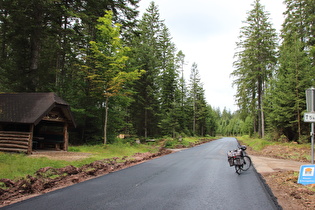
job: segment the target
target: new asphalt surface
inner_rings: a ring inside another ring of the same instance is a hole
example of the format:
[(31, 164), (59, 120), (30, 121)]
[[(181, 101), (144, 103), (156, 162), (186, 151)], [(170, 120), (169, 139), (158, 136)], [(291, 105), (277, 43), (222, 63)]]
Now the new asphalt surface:
[(253, 167), (239, 175), (235, 173), (234, 167), (230, 167), (227, 161), (227, 151), (237, 148), (237, 142), (235, 138), (223, 138), (192, 148), (188, 149), (148, 161), (135, 166), (112, 173), (65, 188), (1, 208), (1, 209), (28, 210), (74, 210), (89, 209), (94, 210), (98, 209), (119, 210), (140, 210), (170, 209), (191, 210), (220, 209), (224, 210), (253, 209), (257, 210), (262, 209), (267, 210), (276, 209), (280, 209), (269, 188), (265, 185), (260, 176)]

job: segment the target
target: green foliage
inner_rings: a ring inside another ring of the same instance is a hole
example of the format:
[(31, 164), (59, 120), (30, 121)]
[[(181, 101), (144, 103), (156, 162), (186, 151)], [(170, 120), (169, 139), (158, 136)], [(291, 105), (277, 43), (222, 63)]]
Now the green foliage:
[(175, 148), (177, 144), (178, 146), (179, 142), (176, 140), (168, 139), (170, 140), (166, 140), (164, 146), (166, 148)]
[(229, 136), (248, 135), (252, 135), (253, 133), (253, 127), (252, 123), (253, 121), (251, 117), (247, 116), (245, 120), (243, 120), (240, 113), (239, 112), (231, 113), (231, 112), (224, 109), (222, 113), (222, 115), (218, 110), (218, 124), (217, 133), (224, 136)]
[[(147, 71), (133, 86), (135, 93), (132, 97), (133, 101), (129, 107), (131, 119), (135, 134), (144, 138), (164, 136), (169, 136), (175, 138), (180, 135), (203, 135), (215, 133), (215, 128), (213, 116), (209, 110), (204, 97), (204, 92), (200, 83), (200, 79), (193, 81), (194, 85), (186, 86), (185, 79), (183, 74), (184, 60), (185, 56), (183, 52), (176, 52), (175, 44), (170, 40), (172, 39), (168, 29), (162, 20), (160, 20), (158, 8), (153, 1), (142, 17), (130, 43), (132, 50), (129, 55), (131, 64)], [(197, 69), (197, 64), (195, 64), (193, 69)], [(194, 97), (191, 92), (194, 92)]]
[(310, 50), (314, 43), (313, 38), (309, 38), (314, 31), (314, 26), (310, 25), (309, 26), (311, 19), (314, 19), (314, 13), (309, 11), (314, 11), (314, 4), (308, 4), (309, 1), (286, 1), (287, 6), (286, 17), (281, 35), (283, 39), (280, 49), (280, 54), (279, 61), (280, 67), (271, 84), (266, 97), (267, 119), (268, 126), (274, 131), (275, 139), (282, 135), (291, 141), (303, 141), (302, 136), (309, 133), (305, 123), (302, 122), (302, 115), (305, 108), (305, 90), (315, 84), (314, 83), (312, 78), (314, 74), (314, 58)]
[[(315, 70), (314, 65), (315, 61), (314, 50), (315, 40), (313, 36), (315, 30), (314, 23), (314, 14), (315, 6), (311, 0), (285, 0), (287, 8), (285, 12), (285, 19), (281, 33), (281, 42), (278, 50), (278, 54), (275, 54), (274, 33), (266, 18), (268, 15), (262, 8), (259, 1), (255, 1), (253, 5), (253, 10), (248, 13), (247, 25), (241, 29), (240, 41), (238, 44), (239, 50), (235, 54), (237, 59), (234, 65), (237, 69), (231, 74), (237, 77), (233, 84), (237, 86), (237, 103), (240, 109), (237, 115), (227, 119), (221, 118), (219, 125), (218, 132), (229, 136), (233, 131), (233, 127), (240, 125), (240, 134), (247, 134), (251, 136), (261, 135), (259, 128), (265, 125), (267, 133), (265, 136), (274, 141), (297, 141), (300, 143), (309, 141), (309, 133), (310, 129), (308, 124), (303, 122), (303, 113), (305, 110), (305, 90), (314, 85), (313, 75), (315, 74)], [(262, 22), (257, 26), (256, 17), (260, 17)], [(261, 91), (263, 97), (259, 97), (259, 91)], [(277, 58), (277, 66), (275, 67), (275, 58)], [(260, 41), (262, 45), (258, 45)], [(258, 87), (263, 84), (260, 89)], [(258, 106), (260, 102), (262, 106)]]
[[(160, 121), (161, 112), (160, 108), (161, 102), (160, 100), (161, 94), (160, 90), (161, 86), (162, 61), (166, 63), (171, 63), (172, 61), (167, 58), (162, 58), (162, 50), (170, 56), (169, 49), (169, 43), (162, 43), (159, 37), (162, 37), (163, 21), (160, 20), (158, 9), (154, 2), (151, 2), (148, 9), (143, 15), (136, 29), (136, 33), (134, 33), (131, 42), (132, 53), (130, 54), (132, 65), (145, 70), (147, 72), (132, 86), (137, 94), (132, 96), (134, 100), (130, 107), (131, 120), (132, 120), (136, 135), (146, 138), (160, 135), (160, 129), (158, 125)], [(167, 41), (168, 35), (164, 34), (164, 40)], [(163, 44), (167, 48), (165, 49), (160, 48)], [(166, 64), (163, 68), (166, 69)]]
[(207, 104), (206, 104), (204, 92), (203, 85), (201, 82), (201, 78), (199, 72), (198, 67), (196, 63), (192, 63), (189, 85), (188, 101), (190, 106), (190, 114), (192, 118), (191, 122), (192, 124), (192, 134), (194, 135), (205, 136), (206, 118), (208, 113), (207, 112)]
[(112, 12), (108, 11), (104, 16), (98, 19), (99, 24), (95, 27), (99, 30), (99, 35), (97, 41), (90, 41), (91, 48), (90, 49), (91, 53), (87, 57), (87, 64), (81, 65), (87, 74), (87, 78), (93, 86), (91, 93), (96, 97), (101, 105), (105, 107), (104, 132), (104, 144), (107, 144), (107, 128), (109, 111), (108, 113), (110, 99), (111, 97), (126, 96), (133, 91), (126, 89), (126, 84), (131, 83), (139, 78), (145, 71), (137, 71), (139, 70), (129, 71), (126, 67), (129, 58), (125, 55), (130, 50), (128, 47), (124, 46), (120, 37), (120, 24), (112, 24)]
[(182, 51), (178, 51), (172, 40), (170, 32), (160, 16), (157, 5), (152, 2), (146, 12), (140, 19), (136, 19), (138, 1), (94, 0), (87, 1), (83, 3), (79, 1), (64, 1), (23, 0), (19, 1), (3, 1), (0, 7), (0, 73), (0, 92), (32, 92), (53, 91), (70, 104), (78, 127), (71, 132), (69, 141), (73, 144), (96, 144), (101, 142), (103, 137), (108, 143), (114, 143), (117, 135), (121, 133), (128, 134), (135, 134), (141, 138), (168, 136), (175, 138), (182, 136), (214, 136), (217, 132), (219, 116), (206, 101), (196, 62), (192, 67), (192, 77), (188, 85), (184, 76), (185, 56)]
[(237, 104), (240, 108), (240, 111), (244, 118), (249, 115), (253, 116), (253, 120), (257, 121), (257, 127), (260, 137), (263, 137), (265, 129), (263, 103), (265, 90), (268, 85), (268, 81), (273, 74), (277, 60), (276, 59), (277, 36), (268, 18), (268, 13), (264, 9), (259, 0), (254, 0), (253, 8), (248, 14), (245, 26), (241, 28), (240, 36), (240, 40), (237, 44), (238, 52), (234, 53), (237, 60), (234, 63), (234, 67), (236, 68), (231, 75), (237, 78), (232, 83), (237, 86), (237, 91), (236, 98)]
[(87, 142), (95, 138), (92, 136), (101, 136), (102, 115), (98, 109), (99, 102), (92, 98), (91, 93), (93, 88), (82, 71), (79, 70), (83, 63), (86, 64), (84, 59), (89, 52), (87, 51), (89, 41), (97, 39), (99, 35), (94, 27), (98, 24), (97, 19), (105, 14), (105, 10), (112, 10), (115, 21), (121, 23), (124, 27), (134, 27), (135, 22), (135, 18), (138, 12), (135, 9), (139, 1), (127, 0), (128, 1), (105, 0), (93, 0), (83, 3), (79, 1), (52, 1), (34, 0), (26, 1), (23, 0), (19, 1), (2, 1), (0, 8), (0, 59), (2, 62), (0, 64), (0, 92), (8, 92), (53, 91), (66, 100), (76, 110), (81, 110), (74, 113), (78, 127), (75, 132), (75, 138), (70, 140), (78, 143)]

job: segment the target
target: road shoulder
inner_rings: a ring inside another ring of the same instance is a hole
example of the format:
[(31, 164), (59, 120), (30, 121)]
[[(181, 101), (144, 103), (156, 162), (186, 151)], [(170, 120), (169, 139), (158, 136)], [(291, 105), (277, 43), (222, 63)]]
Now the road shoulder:
[(270, 172), (285, 171), (289, 171), (287, 170), (294, 171), (299, 171), (301, 165), (305, 165), (306, 163), (296, 161), (280, 159), (273, 158), (267, 157), (250, 155), (250, 156), (255, 167), (257, 171), (257, 172), (262, 173)]

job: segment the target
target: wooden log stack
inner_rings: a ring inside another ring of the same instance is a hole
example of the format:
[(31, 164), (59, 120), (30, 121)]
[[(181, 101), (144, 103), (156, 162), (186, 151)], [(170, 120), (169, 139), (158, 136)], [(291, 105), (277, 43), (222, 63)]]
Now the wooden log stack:
[(28, 132), (4, 131), (0, 131), (0, 151), (9, 152), (22, 152), (30, 154), (32, 150), (32, 132)]

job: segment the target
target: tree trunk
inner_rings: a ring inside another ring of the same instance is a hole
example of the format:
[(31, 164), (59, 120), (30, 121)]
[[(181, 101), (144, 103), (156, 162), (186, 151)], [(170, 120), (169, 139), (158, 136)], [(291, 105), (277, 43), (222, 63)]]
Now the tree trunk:
[(147, 108), (145, 108), (145, 112), (144, 127), (144, 137), (147, 138), (147, 133), (148, 133), (147, 129), (148, 123), (148, 113)]
[(108, 97), (109, 99), (108, 95), (106, 98), (105, 107), (105, 113), (104, 128), (104, 146), (107, 142), (107, 130), (108, 114)]
[(7, 55), (6, 47), (7, 43), (7, 32), (8, 28), (7, 19), (6, 21), (8, 14), (7, 10), (4, 10), (4, 14), (2, 14), (4, 18), (3, 19), (2, 25), (1, 30), (2, 28), (1, 34), (2, 40), (2, 44), (1, 49), (2, 47), (1, 53), (1, 57), (3, 62), (6, 59)]
[(297, 53), (299, 50), (300, 49), (296, 49), (298, 45), (296, 37), (295, 38), (295, 50), (294, 48), (295, 56), (295, 72), (296, 70), (295, 77), (296, 83), (295, 87), (296, 101), (297, 120), (298, 130), (298, 140), (300, 140), (301, 136), (301, 115), (300, 111), (299, 94), (299, 89), (300, 85), (299, 76), (299, 64), (298, 66), (299, 60), (299, 55), (298, 57)]
[(176, 138), (175, 132), (175, 128), (173, 126), (172, 133), (173, 133), (172, 137), (175, 138)]
[(38, 79), (36, 75), (38, 75), (39, 62), (41, 46), (42, 25), (43, 19), (43, 10), (41, 6), (42, 5), (36, 5), (36, 7), (34, 10), (33, 18), (34, 22), (33, 21), (34, 26), (33, 29), (30, 34), (30, 51), (30, 67), (29, 65), (30, 71), (30, 81), (29, 88), (28, 86), (29, 91), (36, 91), (37, 83), (38, 83)]
[(262, 103), (261, 105), (261, 137), (264, 138), (265, 134), (265, 126), (264, 115), (264, 111)]
[[(259, 137), (262, 138), (264, 137), (264, 121), (263, 104), (263, 80), (261, 76), (259, 76), (258, 79), (258, 93), (257, 91), (258, 99), (258, 129)], [(258, 71), (261, 71), (260, 67)]]
[(195, 106), (196, 108), (195, 104), (195, 100), (194, 98), (193, 107), (193, 133), (195, 136), (196, 124), (196, 111)]
[(38, 70), (40, 53), (40, 32), (35, 29), (31, 37), (31, 48), (30, 71), (30, 83), (28, 89), (30, 91), (36, 91), (36, 88), (38, 80), (36, 75)]

